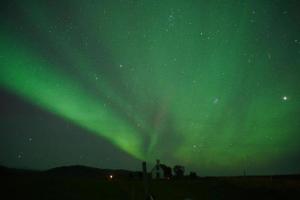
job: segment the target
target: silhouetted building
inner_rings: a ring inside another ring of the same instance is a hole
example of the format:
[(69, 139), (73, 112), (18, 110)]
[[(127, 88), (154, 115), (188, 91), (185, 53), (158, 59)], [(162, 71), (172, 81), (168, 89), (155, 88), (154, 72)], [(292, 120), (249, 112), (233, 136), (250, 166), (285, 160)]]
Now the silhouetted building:
[(155, 179), (159, 179), (163, 178), (163, 170), (160, 164), (160, 160), (157, 160), (156, 164), (151, 171), (152, 178)]
[(172, 177), (172, 169), (169, 167), (165, 165), (160, 163), (160, 160), (158, 160), (157, 159), (156, 164), (151, 171), (151, 175), (152, 179), (159, 179), (166, 178), (168, 179)]

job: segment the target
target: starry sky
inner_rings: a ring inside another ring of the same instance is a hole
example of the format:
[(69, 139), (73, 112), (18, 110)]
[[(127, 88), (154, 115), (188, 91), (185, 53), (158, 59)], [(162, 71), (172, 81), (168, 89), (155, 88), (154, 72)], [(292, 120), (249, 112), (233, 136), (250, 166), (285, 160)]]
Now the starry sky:
[(240, 175), (245, 171), (249, 174), (287, 174), (300, 172), (300, 19), (299, 11), (300, 5), (299, 0), (250, 0), (240, 1), (218, 0), (178, 0), (153, 1), (147, 0), (41, 0), (3, 0), (0, 6), (0, 164), (12, 167), (40, 169), (77, 164), (103, 168), (140, 169), (142, 159), (152, 163), (158, 158), (164, 163), (171, 166), (179, 164), (202, 175)]

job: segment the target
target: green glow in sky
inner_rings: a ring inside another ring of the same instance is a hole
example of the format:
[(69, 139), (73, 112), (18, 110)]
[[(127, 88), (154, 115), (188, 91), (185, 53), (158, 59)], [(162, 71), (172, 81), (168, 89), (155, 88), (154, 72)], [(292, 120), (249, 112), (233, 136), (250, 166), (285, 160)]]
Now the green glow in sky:
[(64, 75), (58, 71), (52, 70), (53, 66), (40, 60), (19, 46), (17, 51), (13, 47), (13, 40), (1, 40), (1, 52), (6, 52), (2, 61), (3, 66), (1, 69), (1, 82), (3, 86), (15, 91), (18, 95), (22, 96), (37, 105), (74, 122), (83, 127), (109, 139), (112, 143), (127, 151), (138, 158), (142, 158), (141, 145), (138, 134), (121, 119), (112, 112), (106, 106), (100, 99), (95, 98), (95, 96), (88, 93), (83, 89), (80, 83)]
[[(286, 160), (299, 152), (299, 127), (300, 95), (299, 91), (300, 59), (300, 27), (291, 4), (278, 1), (271, 3), (266, 1), (102, 1), (62, 1), (45, 4), (33, 1), (25, 3), (21, 1), (16, 4), (16, 13), (11, 14), (15, 19), (9, 18), (5, 21), (2, 16), (0, 36), (0, 81), (1, 87), (20, 96), (33, 104), (68, 120), (106, 139), (119, 148), (139, 159), (153, 160), (159, 158), (168, 163), (179, 163), (207, 173), (235, 173), (247, 168), (255, 173), (264, 172), (272, 172), (272, 166)], [(286, 166), (281, 171), (299, 169), (299, 166), (292, 167)]]

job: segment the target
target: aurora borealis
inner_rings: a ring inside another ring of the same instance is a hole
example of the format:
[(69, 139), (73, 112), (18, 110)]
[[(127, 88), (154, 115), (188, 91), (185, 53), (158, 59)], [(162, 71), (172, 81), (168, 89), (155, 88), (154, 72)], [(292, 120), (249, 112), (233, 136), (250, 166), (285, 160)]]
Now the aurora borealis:
[(297, 0), (197, 1), (97, 0), (73, 1), (69, 0), (59, 1), (7, 1), (0, 5), (0, 82), (1, 111), (0, 138), (0, 164), (11, 166), (33, 168), (46, 168), (66, 164), (81, 164), (109, 168), (139, 168), (141, 159), (153, 162), (157, 157), (168, 165), (181, 164), (204, 175), (239, 175), (245, 170), (250, 174), (283, 174), (300, 172), (300, 117), (300, 16), (298, 12), (300, 4)]

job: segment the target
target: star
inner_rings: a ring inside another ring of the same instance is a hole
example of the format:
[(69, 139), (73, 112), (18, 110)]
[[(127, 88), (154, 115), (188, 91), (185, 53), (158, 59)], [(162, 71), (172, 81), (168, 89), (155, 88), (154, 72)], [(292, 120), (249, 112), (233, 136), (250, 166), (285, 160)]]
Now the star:
[(18, 159), (21, 159), (22, 157), (23, 152), (20, 152), (17, 156)]
[(288, 98), (287, 96), (283, 96), (282, 98), (285, 102), (286, 100), (287, 102)]
[(219, 102), (219, 98), (215, 98), (213, 102), (215, 104), (217, 104)]

